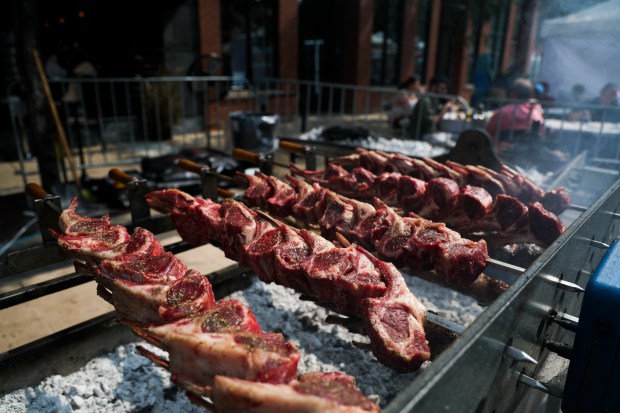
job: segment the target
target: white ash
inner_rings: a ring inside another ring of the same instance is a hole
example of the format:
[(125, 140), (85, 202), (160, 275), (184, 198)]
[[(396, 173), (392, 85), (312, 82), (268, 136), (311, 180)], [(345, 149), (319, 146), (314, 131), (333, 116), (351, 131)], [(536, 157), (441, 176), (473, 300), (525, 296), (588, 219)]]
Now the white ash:
[[(181, 390), (171, 383), (168, 373), (137, 352), (135, 342), (117, 347), (115, 351), (103, 356), (94, 358), (78, 371), (65, 376), (55, 375), (50, 376), (37, 385), (16, 391), (0, 397), (0, 412), (55, 412), (59, 413), (72, 412), (143, 412), (162, 413), (171, 411), (184, 413), (195, 412), (204, 412), (204, 410), (190, 403)], [(145, 343), (140, 343), (152, 351), (158, 352), (159, 350)]]
[(539, 170), (535, 167), (524, 168), (517, 165), (513, 165), (514, 169), (515, 169), (520, 173), (529, 179), (530, 181), (539, 186), (544, 186), (547, 181), (553, 176), (553, 172), (543, 172)]
[[(267, 331), (275, 331), (280, 332), (298, 347), (302, 355), (299, 366), (300, 374), (313, 371), (340, 371), (355, 377), (360, 390), (366, 395), (376, 400), (384, 407), (405, 387), (415, 378), (416, 373), (402, 374), (380, 364), (371, 353), (354, 346), (351, 341), (370, 342), (367, 337), (351, 333), (341, 326), (326, 324), (325, 319), (329, 312), (311, 302), (300, 301), (296, 292), (274, 284), (265, 285), (255, 279), (252, 288), (232, 294), (232, 298), (241, 299), (253, 309), (260, 324)], [(472, 299), (417, 278), (404, 275), (405, 279), (409, 287), (428, 309), (436, 311), (450, 320), (465, 326), (469, 325), (482, 310)]]
[[(345, 139), (341, 139), (334, 143), (343, 146), (347, 146), (352, 148), (361, 147), (371, 150), (381, 150), (391, 152), (395, 152), (410, 156), (423, 157), (434, 157), (446, 154), (449, 151), (443, 139), (440, 145), (432, 145), (439, 142), (434, 141), (431, 143), (419, 140), (391, 138), (373, 136), (367, 138)], [(312, 141), (323, 141), (321, 134), (323, 127), (317, 127), (299, 136), (300, 139)]]
[[(137, 340), (136, 343), (120, 346), (114, 352), (93, 359), (79, 371), (66, 376), (50, 376), (37, 385), (0, 396), (0, 412), (170, 412), (200, 412), (204, 410), (190, 403), (183, 392), (171, 383), (168, 372), (139, 354), (135, 349), (137, 343), (160, 355), (166, 355), (152, 346)], [(289, 289), (272, 284), (265, 285), (255, 278), (248, 289), (234, 293), (228, 297), (244, 301), (253, 310), (263, 330), (280, 332), (289, 340), (297, 346), (302, 355), (299, 366), (300, 374), (313, 371), (340, 371), (354, 376), (361, 391), (384, 407), (416, 377), (417, 373), (400, 374), (378, 363), (372, 354), (353, 345), (351, 341), (368, 342), (366, 337), (351, 333), (341, 326), (326, 324), (324, 320), (329, 312), (313, 303), (299, 300), (299, 294)], [(473, 300), (454, 292), (419, 279), (404, 275), (405, 279), (410, 288), (428, 308), (437, 311), (449, 319), (465, 326), (469, 325), (482, 310)]]

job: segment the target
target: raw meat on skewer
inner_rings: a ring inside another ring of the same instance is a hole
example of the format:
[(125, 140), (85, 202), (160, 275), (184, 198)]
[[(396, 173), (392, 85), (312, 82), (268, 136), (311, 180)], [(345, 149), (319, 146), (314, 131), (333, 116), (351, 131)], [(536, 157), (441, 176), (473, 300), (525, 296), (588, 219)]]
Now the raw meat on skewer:
[(365, 329), (370, 338), (372, 351), (380, 362), (396, 370), (413, 371), (429, 358), (430, 354), (423, 327), (426, 309), (408, 289), (401, 275), (393, 265), (382, 262), (360, 247), (339, 248), (318, 235), (308, 231), (294, 229), (261, 216), (243, 204), (231, 199), (224, 200), (218, 210), (215, 202), (196, 198), (177, 190), (163, 190), (147, 193), (147, 201), (161, 210), (169, 210), (180, 234), (183, 239), (203, 237), (200, 243), (214, 242), (224, 251), (227, 257), (253, 269), (263, 281), (279, 283), (314, 298), (317, 302), (331, 304), (342, 314), (356, 316), (364, 321)]
[(467, 185), (478, 186), (484, 188), (494, 196), (501, 194), (511, 195), (526, 204), (533, 202), (540, 202), (544, 208), (555, 214), (561, 214), (571, 203), (571, 197), (565, 188), (559, 188), (548, 191), (543, 190), (517, 171), (503, 163), (499, 172), (490, 169), (480, 165), (462, 165), (452, 161), (448, 161), (444, 164), (429, 158), (418, 159), (399, 154), (392, 154), (380, 151), (365, 150), (360, 148), (356, 154), (331, 159), (330, 162), (338, 165), (355, 167), (360, 166), (376, 174), (380, 174), (384, 172), (396, 172), (426, 181), (436, 178), (444, 177), (456, 181), (460, 187)]
[[(285, 341), (281, 334), (263, 332), (250, 309), (237, 300), (222, 300), (216, 303), (208, 278), (187, 267), (171, 253), (166, 253), (152, 233), (138, 227), (130, 237), (124, 227), (112, 225), (107, 216), (100, 218), (81, 217), (76, 211), (78, 200), (74, 199), (69, 208), (61, 214), (60, 223), (62, 234), (54, 233), (66, 254), (78, 259), (75, 264), (76, 270), (81, 273), (94, 276), (99, 285), (97, 293), (114, 305), (121, 321), (128, 325), (140, 336), (169, 352), (169, 361), (142, 348), (143, 354), (170, 371), (174, 382), (188, 391), (192, 400), (201, 400), (202, 404), (217, 412), (225, 412), (234, 403), (241, 406), (243, 401), (234, 401), (227, 379), (233, 378), (246, 386), (259, 383), (272, 385), (254, 397), (255, 402), (267, 407), (285, 388), (295, 392), (306, 376), (297, 381), (297, 365), (300, 357), (295, 347)], [(359, 396), (355, 399), (335, 399), (329, 394), (315, 392), (309, 406), (333, 406), (333, 411), (376, 412), (380, 409), (363, 396), (355, 386), (353, 378), (339, 373), (315, 373), (320, 376), (334, 374), (351, 384), (350, 390)], [(201, 396), (229, 395), (207, 403)]]
[(394, 172), (377, 175), (359, 167), (350, 172), (337, 165), (331, 164), (323, 171), (304, 171), (291, 164), (291, 170), (296, 174), (345, 196), (361, 200), (370, 201), (377, 198), (390, 206), (401, 208), (407, 213), (436, 221), (440, 221), (465, 236), (479, 236), (487, 240), (502, 244), (529, 243), (545, 247), (555, 240), (565, 229), (560, 219), (537, 202), (531, 202), (527, 207), (516, 198), (503, 194), (497, 195), (494, 202), (484, 189), (468, 186), (460, 188), (456, 182), (447, 178), (436, 178), (426, 182)]
[[(491, 279), (482, 273), (488, 258), (485, 241), (474, 242), (463, 238), (457, 233), (449, 229), (442, 223), (436, 223), (417, 217), (402, 217), (376, 199), (372, 205), (344, 197), (315, 184), (311, 185), (301, 180), (288, 176), (290, 186), (277, 178), (259, 173), (253, 176), (238, 173), (234, 178), (238, 185), (245, 187), (245, 197), (251, 205), (261, 207), (276, 215), (294, 217), (305, 224), (315, 224), (320, 227), (322, 235), (333, 240), (338, 232), (350, 242), (358, 243), (368, 250), (376, 252), (380, 259), (388, 261), (400, 267), (408, 266), (423, 278), (472, 296), (482, 303), (491, 302), (508, 287), (506, 283)], [(272, 208), (274, 204), (278, 205), (277, 209)]]

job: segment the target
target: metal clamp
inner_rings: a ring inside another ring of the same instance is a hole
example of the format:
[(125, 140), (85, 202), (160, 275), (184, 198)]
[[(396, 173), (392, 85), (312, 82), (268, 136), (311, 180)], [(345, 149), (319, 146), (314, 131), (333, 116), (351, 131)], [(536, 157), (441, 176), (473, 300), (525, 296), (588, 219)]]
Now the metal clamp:
[(218, 199), (218, 182), (220, 175), (213, 172), (211, 170), (208, 166), (199, 164), (187, 159), (182, 159), (176, 164), (180, 169), (200, 175), (201, 185), (201, 189), (203, 197), (215, 201)]
[(59, 218), (62, 211), (60, 197), (47, 193), (40, 185), (33, 183), (26, 184), (26, 193), (34, 199), (34, 205), (38, 220), (40, 233), (44, 243), (55, 243), (56, 241), (49, 231), (51, 229), (60, 233), (59, 222)]
[(317, 166), (316, 157), (317, 153), (315, 148), (311, 146), (307, 145), (303, 145), (288, 141), (284, 140), (281, 140), (279, 146), (280, 150), (288, 151), (292, 153), (298, 153), (304, 156), (305, 165), (305, 169), (310, 170), (316, 170)]
[(118, 168), (112, 168), (108, 174), (109, 178), (117, 182), (125, 184), (128, 190), (129, 205), (132, 222), (135, 223), (148, 219), (150, 216), (150, 207), (146, 201), (145, 196), (150, 190), (148, 186), (148, 180), (133, 177)]

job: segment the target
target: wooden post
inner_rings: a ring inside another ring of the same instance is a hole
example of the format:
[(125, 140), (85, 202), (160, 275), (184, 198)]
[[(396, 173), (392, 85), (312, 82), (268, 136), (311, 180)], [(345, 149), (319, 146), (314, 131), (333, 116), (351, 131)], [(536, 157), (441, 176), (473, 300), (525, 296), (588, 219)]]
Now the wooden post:
[(80, 188), (80, 182), (72, 155), (66, 137), (55, 103), (52, 97), (48, 82), (37, 50), (33, 47), (32, 51), (35, 62), (41, 83), (56, 127), (58, 138), (60, 142), (61, 148), (69, 163), (72, 176), (78, 189)]

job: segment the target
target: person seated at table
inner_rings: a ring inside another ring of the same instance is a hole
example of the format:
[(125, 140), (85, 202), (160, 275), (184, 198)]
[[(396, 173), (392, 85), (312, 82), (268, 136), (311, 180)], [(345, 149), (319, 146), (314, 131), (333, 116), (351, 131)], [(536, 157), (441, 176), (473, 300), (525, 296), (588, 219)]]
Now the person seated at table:
[[(415, 106), (412, 113), (408, 118), (407, 135), (412, 139), (421, 139), (424, 135), (432, 132), (438, 129), (439, 124), (444, 115), (455, 107), (453, 101), (446, 97), (422, 95)], [(444, 95), (448, 93), (448, 78), (441, 76), (436, 76), (431, 79), (428, 91), (432, 94), (437, 94)]]
[(570, 100), (575, 103), (582, 103), (585, 101), (586, 97), (586, 92), (585, 87), (583, 84), (577, 83), (571, 88), (571, 93)]
[(495, 141), (497, 152), (507, 161), (523, 167), (535, 167), (542, 171), (554, 170), (556, 163), (566, 161), (566, 154), (554, 148), (552, 142), (548, 142), (544, 133), (544, 116), (542, 107), (538, 102), (532, 99), (535, 94), (534, 85), (527, 79), (519, 78), (512, 83), (508, 91), (508, 97), (514, 101), (495, 111), (487, 125), (486, 129)]
[(600, 107), (570, 112), (568, 119), (574, 121), (614, 122), (616, 123), (620, 122), (620, 105), (618, 101), (618, 87), (615, 83), (609, 82), (601, 89), (598, 97), (586, 102), (590, 105), (608, 106), (610, 108), (604, 108)]
[(524, 78), (518, 78), (511, 85), (508, 90), (508, 98), (515, 101), (504, 106), (494, 112), (489, 121), (486, 127), (487, 131), (495, 141), (498, 146), (498, 150), (505, 146), (510, 144), (509, 140), (518, 139), (522, 137), (532, 138), (541, 137), (543, 133), (543, 129), (544, 117), (542, 107), (536, 101), (532, 100), (535, 95), (535, 90), (532, 82)]
[(540, 81), (535, 84), (535, 93), (536, 91), (535, 97), (538, 101), (543, 102), (554, 102), (555, 98), (550, 94), (550, 87), (549, 83), (544, 81)]
[(388, 115), (388, 122), (392, 128), (400, 129), (403, 125), (403, 120), (407, 118), (411, 113), (418, 99), (418, 95), (423, 91), (418, 77), (414, 75), (409, 77), (397, 86), (399, 92), (391, 104), (390, 111)]

